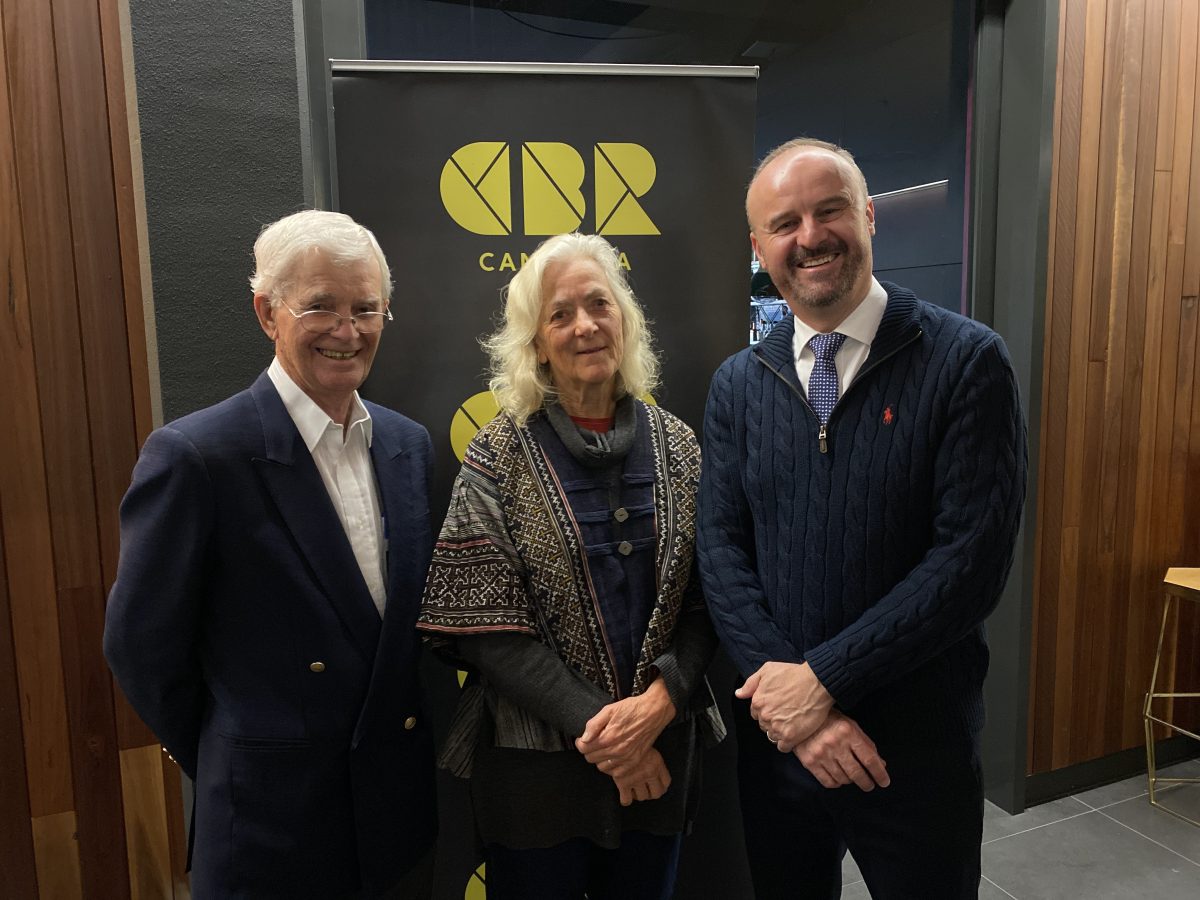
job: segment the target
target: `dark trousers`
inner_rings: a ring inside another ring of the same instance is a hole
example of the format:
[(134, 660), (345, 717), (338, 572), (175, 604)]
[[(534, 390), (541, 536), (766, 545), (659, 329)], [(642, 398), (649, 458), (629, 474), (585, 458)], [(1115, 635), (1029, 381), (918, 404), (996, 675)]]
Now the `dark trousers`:
[(673, 893), (681, 839), (680, 835), (662, 836), (633, 831), (623, 833), (620, 848), (605, 849), (584, 838), (575, 838), (548, 848), (516, 850), (490, 844), (486, 849), (486, 880), (488, 900), (582, 900), (586, 896), (590, 900), (668, 900)]
[[(915, 741), (892, 741), (878, 749), (888, 764), (891, 786), (866, 792), (853, 785), (827, 790), (808, 773), (794, 755), (779, 753), (748, 714), (748, 703), (734, 701), (739, 748), (739, 782), (746, 846), (757, 900), (835, 900), (841, 896), (841, 861), (849, 848), (874, 900), (961, 900), (978, 897), (983, 804), (981, 771), (977, 752), (969, 741), (954, 749), (910, 750)], [(920, 734), (921, 722), (912, 721), (911, 734)], [(867, 724), (860, 723), (871, 738), (880, 743)]]
[(431, 848), (398, 882), (389, 889), (376, 895), (364, 894), (362, 900), (430, 900), (433, 894), (435, 854), (435, 848)]

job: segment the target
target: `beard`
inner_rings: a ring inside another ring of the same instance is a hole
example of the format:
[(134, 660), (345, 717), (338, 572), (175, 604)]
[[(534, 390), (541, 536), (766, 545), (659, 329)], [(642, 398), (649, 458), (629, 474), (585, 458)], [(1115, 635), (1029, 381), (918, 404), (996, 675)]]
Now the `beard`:
[[(865, 263), (865, 255), (860, 248), (851, 249), (842, 241), (830, 240), (810, 252), (796, 247), (788, 256), (786, 273), (775, 283), (781, 294), (789, 303), (802, 308), (820, 309), (836, 305), (850, 293), (861, 276)], [(804, 261), (831, 253), (840, 253), (842, 258), (839, 271), (830, 277), (815, 280), (804, 278), (799, 267)]]

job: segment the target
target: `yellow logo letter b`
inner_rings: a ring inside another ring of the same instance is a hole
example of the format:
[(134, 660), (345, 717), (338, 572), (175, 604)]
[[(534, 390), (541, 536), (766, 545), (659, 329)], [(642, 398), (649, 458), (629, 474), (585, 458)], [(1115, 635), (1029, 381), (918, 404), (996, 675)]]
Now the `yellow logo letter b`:
[(584, 181), (585, 168), (583, 159), (576, 150), (567, 144), (555, 142), (526, 142), (522, 149), (522, 159), (525, 235), (552, 235), (574, 231), (582, 224), (586, 206), (580, 187)]

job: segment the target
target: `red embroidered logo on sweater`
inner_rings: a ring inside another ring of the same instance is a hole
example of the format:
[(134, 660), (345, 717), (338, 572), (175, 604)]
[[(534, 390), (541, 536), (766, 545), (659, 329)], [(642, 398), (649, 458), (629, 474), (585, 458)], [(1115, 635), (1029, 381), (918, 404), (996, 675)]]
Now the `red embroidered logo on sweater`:
[(882, 421), (885, 426), (890, 426), (894, 420), (894, 414), (891, 406), (886, 406), (882, 415)]

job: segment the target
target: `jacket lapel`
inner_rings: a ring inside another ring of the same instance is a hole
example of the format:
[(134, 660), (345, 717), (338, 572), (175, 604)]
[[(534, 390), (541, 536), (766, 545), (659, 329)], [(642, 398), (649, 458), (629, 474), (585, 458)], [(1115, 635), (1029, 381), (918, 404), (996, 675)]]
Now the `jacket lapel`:
[(806, 396), (796, 372), (793, 345), (795, 326), (794, 318), (790, 315), (773, 327), (767, 336), (750, 351), (788, 383), (801, 398)]
[[(420, 564), (414, 555), (422, 551), (416, 544), (423, 539), (413, 532), (413, 518), (410, 510), (413, 473), (408, 466), (396, 462), (406, 455), (403, 443), (384, 418), (373, 413), (373, 431), (371, 457), (378, 488), (381, 514), (384, 518), (387, 598), (379, 643), (367, 695), (352, 740), (352, 746), (357, 747), (365, 735), (386, 722), (379, 717), (387, 704), (386, 697), (395, 695), (407, 681), (404, 672), (407, 661), (419, 652), (415, 627), (420, 588), (412, 579), (424, 579), (427, 563)], [(390, 727), (400, 727), (394, 720)]]
[(250, 388), (262, 422), (266, 458), (255, 458), (253, 462), (293, 538), (306, 565), (365, 659), (372, 661), (378, 644), (381, 622), (325, 485), (287, 410), (268, 376), (264, 372)]
[(888, 301), (867, 361), (863, 368), (867, 368), (873, 358), (877, 360), (885, 358), (897, 349), (920, 335), (921, 329), (918, 319), (918, 300), (910, 291), (888, 282), (881, 282), (888, 295)]

